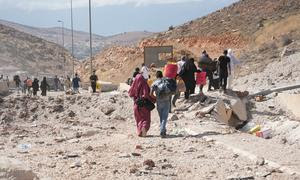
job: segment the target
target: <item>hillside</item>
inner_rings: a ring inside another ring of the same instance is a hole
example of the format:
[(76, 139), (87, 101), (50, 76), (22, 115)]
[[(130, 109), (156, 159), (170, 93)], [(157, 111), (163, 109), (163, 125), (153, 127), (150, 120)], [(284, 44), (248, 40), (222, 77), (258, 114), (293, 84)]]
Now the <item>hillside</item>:
[[(137, 44), (140, 40), (153, 34), (149, 32), (127, 32), (129, 33), (124, 33), (111, 36), (101, 36), (93, 33), (93, 51), (96, 53), (100, 53), (104, 49), (106, 49), (116, 45), (128, 46), (132, 46)], [(0, 20), (0, 24), (3, 24), (7, 26), (12, 27), (20, 31), (33, 35), (54, 43), (62, 44), (61, 29), (60, 27), (46, 28), (38, 28), (19, 24), (7, 21)], [(80, 31), (74, 31), (74, 56), (78, 59), (83, 59), (89, 57), (89, 33)], [(71, 31), (72, 30), (64, 28), (65, 38), (65, 47), (71, 52), (72, 48)]]
[(119, 76), (112, 79), (113, 82), (116, 79), (123, 81), (127, 79), (125, 76), (115, 72), (132, 70), (136, 67), (129, 65), (134, 64), (141, 64), (143, 57), (143, 49), (145, 46), (164, 45), (173, 45), (176, 52), (183, 50), (188, 51), (194, 57), (198, 59), (201, 52), (205, 49), (214, 58), (218, 57), (224, 50), (229, 48), (233, 49), (236, 55), (243, 61), (245, 68), (241, 75), (262, 71), (267, 64), (274, 61), (280, 60), (280, 55), (285, 46), (300, 39), (300, 24), (295, 22), (300, 22), (300, 1), (298, 0), (242, 0), (206, 16), (186, 23), (180, 26), (172, 28), (168, 31), (156, 34), (140, 42), (139, 49), (136, 53), (138, 58), (129, 60), (117, 68), (112, 70), (110, 65), (117, 62), (107, 61), (103, 57), (110, 56), (111, 60), (115, 59), (111, 56), (126, 58), (131, 56), (130, 53), (120, 51), (105, 55), (105, 53), (110, 53), (110, 51), (106, 51), (101, 55), (97, 56), (96, 61), (101, 62), (101, 74), (105, 71), (110, 72), (109, 74), (113, 76)]
[(0, 24), (0, 65), (1, 63), (0, 72), (1, 74), (5, 74), (12, 75), (16, 73), (24, 73), (30, 75), (34, 75), (47, 73), (54, 74), (63, 74), (63, 58), (65, 55), (66, 61), (66, 70), (70, 72), (71, 70), (71, 57), (67, 50), (63, 50), (61, 47), (56, 44), (52, 43), (31, 35), (21, 32), (10, 27), (5, 26)]

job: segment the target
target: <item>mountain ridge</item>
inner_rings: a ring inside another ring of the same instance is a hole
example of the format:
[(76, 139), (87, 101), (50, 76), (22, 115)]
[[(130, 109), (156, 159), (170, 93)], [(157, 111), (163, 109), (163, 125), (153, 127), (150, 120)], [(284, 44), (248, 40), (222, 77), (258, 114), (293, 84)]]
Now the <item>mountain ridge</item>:
[[(111, 47), (116, 45), (127, 46), (136, 46), (140, 40), (153, 34), (153, 33), (145, 31), (136, 31), (134, 32), (129, 32), (108, 36), (104, 36), (93, 34), (93, 52), (96, 54), (100, 53), (103, 50)], [(51, 42), (56, 43), (62, 46), (62, 31), (61, 27), (57, 27), (43, 28), (29, 26), (0, 19), (0, 24), (3, 24), (29, 34), (33, 35)], [(74, 30), (74, 56), (78, 59), (84, 59), (89, 57), (89, 33), (82, 31)], [(71, 52), (72, 48), (71, 39), (71, 29), (64, 28), (65, 41), (65, 48)]]

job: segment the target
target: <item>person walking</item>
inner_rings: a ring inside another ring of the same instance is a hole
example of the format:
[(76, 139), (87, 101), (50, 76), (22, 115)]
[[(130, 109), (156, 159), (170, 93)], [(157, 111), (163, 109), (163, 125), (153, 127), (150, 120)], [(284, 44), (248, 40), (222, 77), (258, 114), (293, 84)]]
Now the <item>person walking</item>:
[(42, 82), (41, 83), (40, 87), (42, 92), (41, 93), (42, 96), (46, 96), (47, 95), (47, 91), (49, 87), (48, 83), (47, 82), (46, 77), (44, 77)]
[(177, 88), (176, 92), (172, 99), (172, 104), (175, 108), (176, 106), (176, 101), (180, 98), (181, 92), (185, 92), (186, 90), (184, 82), (180, 76), (180, 71), (181, 73), (182, 68), (186, 62), (186, 56), (181, 56), (180, 60), (177, 63), (177, 74), (176, 78), (177, 84), (178, 85)]
[(78, 76), (77, 72), (75, 75), (75, 76), (72, 81), (73, 90), (75, 93), (79, 93), (79, 89), (80, 85), (79, 84), (81, 80), (80, 79)]
[(234, 55), (233, 51), (231, 50), (233, 49), (229, 49), (228, 51), (228, 55), (227, 55), (230, 59), (230, 63), (231, 73), (228, 78), (228, 89), (232, 89), (232, 86), (234, 78), (237, 78), (237, 76), (239, 72), (239, 66), (241, 63)]
[(32, 93), (32, 84), (33, 82), (28, 76), (26, 82), (27, 91), (28, 95), (30, 95), (31, 97)]
[(134, 102), (134, 116), (136, 121), (137, 131), (137, 135), (140, 137), (145, 137), (150, 128), (151, 120), (151, 110), (147, 109), (146, 107), (141, 105), (139, 102), (144, 101), (149, 101), (153, 102), (154, 100), (150, 95), (150, 88), (147, 83), (147, 81), (143, 76), (142, 74), (138, 74), (135, 79), (129, 91), (129, 96), (133, 98)]
[(37, 91), (39, 91), (39, 80), (36, 78), (34, 78), (34, 80), (32, 84), (33, 94), (33, 96), (37, 96)]
[(201, 70), (200, 67), (197, 71), (196, 76), (196, 84), (199, 88), (199, 94), (202, 95), (203, 95), (203, 89), (206, 84), (207, 70), (205, 66), (203, 66)]
[(7, 87), (10, 88), (10, 83), (9, 78), (10, 77), (6, 76), (6, 80), (5, 80), (7, 84)]
[(70, 84), (72, 84), (69, 76), (67, 76), (64, 81), (65, 91), (69, 91), (70, 90), (72, 85)]
[(94, 70), (92, 75), (90, 76), (91, 86), (94, 94), (95, 92), (96, 94), (96, 89), (98, 78), (96, 74), (96, 71)]
[(13, 79), (15, 83), (18, 94), (19, 93), (21, 80), (20, 79), (19, 75), (15, 75)]
[[(171, 93), (165, 92), (161, 89), (165, 86), (164, 83), (166, 83), (166, 79), (163, 77), (163, 73), (161, 71), (157, 71), (156, 73), (156, 77), (157, 79), (153, 84), (151, 88), (151, 96), (156, 98), (157, 108), (158, 113), (160, 118), (160, 136), (163, 138), (165, 138), (167, 134), (166, 135), (167, 131), (166, 128), (168, 117), (170, 111), (171, 105), (170, 99), (172, 95)], [(154, 94), (155, 92), (155, 96)]]
[(60, 81), (58, 77), (57, 78), (57, 74), (54, 78), (54, 85), (55, 91), (58, 91), (59, 87), (59, 81)]
[(181, 70), (179, 75), (183, 80), (185, 84), (186, 90), (185, 95), (185, 99), (189, 99), (190, 95), (195, 93), (196, 82), (195, 78), (195, 74), (197, 70), (197, 68), (194, 62), (195, 60), (192, 58), (187, 61), (186, 62), (183, 66)]
[(22, 90), (23, 94), (26, 94), (27, 88), (27, 84), (28, 76), (22, 83)]
[(220, 87), (222, 87), (224, 91), (225, 93), (226, 91), (228, 75), (230, 75), (231, 74), (230, 59), (227, 55), (228, 55), (228, 51), (226, 50), (224, 50), (223, 55), (219, 57), (218, 61), (219, 65), (219, 73), (220, 83)]

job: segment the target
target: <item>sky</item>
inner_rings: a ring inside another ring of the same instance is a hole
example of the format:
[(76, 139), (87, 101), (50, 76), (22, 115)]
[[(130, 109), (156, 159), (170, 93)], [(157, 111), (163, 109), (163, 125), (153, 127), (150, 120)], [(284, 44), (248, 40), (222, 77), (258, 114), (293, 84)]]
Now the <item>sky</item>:
[[(124, 32), (137, 31), (143, 31), (158, 32), (167, 30), (170, 25), (176, 26), (197, 18), (208, 14), (231, 4), (239, 0), (91, 0), (92, 4), (92, 29), (93, 33), (106, 36)], [(59, 26), (58, 20), (64, 21), (67, 28), (70, 28), (70, 5), (71, 0), (0, 0), (0, 19), (16, 22), (22, 24), (37, 27), (54, 27)], [(88, 5), (88, 0), (73, 0), (73, 7), (74, 29), (89, 32)]]

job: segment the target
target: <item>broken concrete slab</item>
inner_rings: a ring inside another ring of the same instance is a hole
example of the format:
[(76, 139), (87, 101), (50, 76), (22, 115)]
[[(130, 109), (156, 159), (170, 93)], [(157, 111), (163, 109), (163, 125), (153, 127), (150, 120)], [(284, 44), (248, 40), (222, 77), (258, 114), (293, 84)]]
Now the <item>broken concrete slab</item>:
[(216, 115), (215, 115), (217, 120), (218, 120), (228, 125), (229, 125), (229, 120), (230, 120), (232, 115), (232, 111), (231, 109), (227, 109), (223, 100), (218, 100), (218, 102), (217, 102), (215, 107)]
[(110, 82), (106, 82), (100, 81), (99, 84), (100, 82), (100, 86), (101, 92), (109, 92), (118, 90), (119, 86), (119, 85), (114, 84)]
[(247, 121), (248, 117), (247, 109), (246, 104), (246, 102), (236, 98), (237, 99), (234, 99), (230, 100), (231, 104), (231, 109), (232, 107), (233, 112), (239, 119), (243, 121)]
[(4, 157), (0, 157), (0, 179), (5, 179), (24, 180), (35, 180), (39, 179), (35, 173), (29, 168), (20, 161), (15, 159)]
[(296, 119), (300, 120), (300, 107), (299, 109), (300, 101), (300, 94), (293, 94), (282, 93), (278, 94), (277, 100), (289, 111), (296, 117)]

